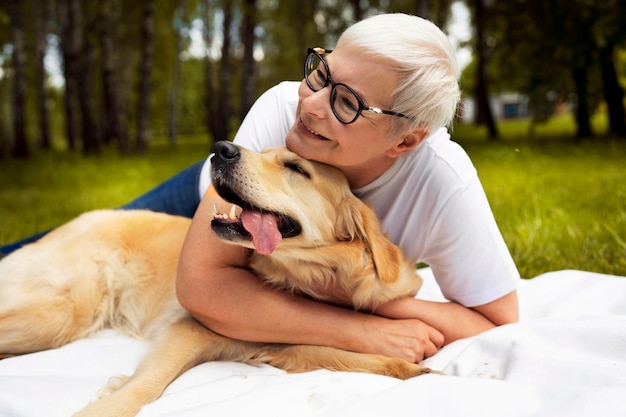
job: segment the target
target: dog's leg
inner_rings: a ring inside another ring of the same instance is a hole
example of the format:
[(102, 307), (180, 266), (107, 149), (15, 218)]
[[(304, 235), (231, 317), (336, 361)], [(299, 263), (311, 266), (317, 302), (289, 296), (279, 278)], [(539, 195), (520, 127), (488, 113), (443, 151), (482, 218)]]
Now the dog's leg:
[(85, 291), (75, 296), (72, 290), (64, 291), (44, 286), (36, 287), (0, 285), (0, 291), (7, 291), (0, 296), (0, 353), (8, 355), (18, 355), (58, 347), (88, 335), (102, 328), (105, 315), (99, 309), (99, 300), (93, 300), (99, 296)]
[(99, 265), (95, 262), (91, 262), (92, 253), (81, 254), (78, 250), (54, 250), (54, 239), (48, 244), (39, 242), (26, 246), (0, 261), (0, 352), (9, 355), (23, 354), (58, 347), (70, 342), (87, 336), (103, 327), (107, 318), (110, 304), (106, 286), (99, 278)]
[(59, 312), (47, 303), (43, 303), (38, 305), (7, 312), (0, 312), (0, 352), (8, 356), (17, 355), (58, 347), (77, 338), (75, 325), (70, 330), (66, 327), (71, 321), (71, 317), (63, 315), (56, 315), (52, 317), (45, 313), (50, 312)]
[(291, 373), (298, 373), (321, 369), (326, 369), (334, 371), (355, 372), (363, 372), (389, 376), (401, 379), (405, 379), (427, 373), (434, 372), (429, 369), (400, 359), (394, 359), (379, 355), (355, 353), (329, 347), (301, 345), (290, 345), (281, 347), (275, 346), (265, 347), (255, 359), (279, 368)]
[(166, 387), (181, 374), (195, 366), (202, 363), (215, 360), (225, 360), (248, 361), (259, 349), (259, 344), (240, 342), (220, 336), (203, 327), (189, 316), (172, 324), (157, 340), (153, 349), (139, 365), (135, 373), (117, 390), (92, 403), (73, 417), (130, 417), (136, 415), (143, 406), (159, 398)]

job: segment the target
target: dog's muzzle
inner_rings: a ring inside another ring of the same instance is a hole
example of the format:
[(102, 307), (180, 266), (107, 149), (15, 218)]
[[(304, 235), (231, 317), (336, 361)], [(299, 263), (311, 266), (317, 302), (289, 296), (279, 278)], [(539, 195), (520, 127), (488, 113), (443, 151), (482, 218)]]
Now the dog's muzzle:
[(245, 194), (240, 188), (242, 183), (236, 179), (238, 166), (242, 159), (242, 152), (239, 147), (229, 142), (223, 141), (214, 144), (211, 150), (213, 154), (211, 161), (213, 186), (222, 199), (241, 207), (242, 211), (239, 219), (232, 216), (215, 215), (211, 225), (214, 232), (223, 239), (234, 241), (242, 239), (251, 239), (257, 251), (262, 254), (270, 254), (282, 239), (297, 236), (302, 232), (300, 224), (288, 215), (267, 210), (254, 204), (246, 199)]

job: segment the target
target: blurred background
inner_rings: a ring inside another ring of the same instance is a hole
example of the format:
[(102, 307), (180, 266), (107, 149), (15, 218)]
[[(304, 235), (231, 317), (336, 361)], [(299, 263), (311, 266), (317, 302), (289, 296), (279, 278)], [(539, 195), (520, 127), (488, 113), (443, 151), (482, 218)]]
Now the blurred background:
[(120, 206), (192, 163), (206, 157), (214, 140), (230, 139), (255, 99), (264, 91), (282, 80), (300, 80), (307, 47), (316, 46), (333, 48), (340, 33), (353, 22), (381, 12), (401, 12), (420, 15), (437, 23), (450, 37), (463, 70), (459, 77), (464, 97), (452, 135), (466, 149), (477, 168), (502, 232), (523, 277), (532, 277), (546, 271), (570, 268), (626, 275), (626, 131), (624, 103), (626, 80), (626, 1), (622, 0), (195, 0), (0, 0), (0, 245), (58, 225), (89, 209)]
[[(626, 3), (618, 0), (411, 0), (323, 0), (297, 1), (271, 0), (147, 0), (132, 2), (121, 0), (1, 0), (0, 11), (0, 156), (26, 157), (31, 152), (57, 146), (96, 154), (102, 146), (115, 146), (122, 152), (147, 152), (153, 136), (165, 136), (174, 144), (180, 135), (205, 134), (209, 140), (229, 139), (258, 94), (282, 80), (299, 80), (307, 46), (333, 47), (339, 34), (353, 22), (380, 12), (404, 12), (427, 17), (448, 33), (459, 53), (464, 101), (459, 114), (460, 122), (485, 126), (490, 139), (501, 137), (495, 119), (528, 119), (528, 130), (556, 115), (571, 114), (574, 122), (573, 137), (588, 137), (595, 134), (625, 136), (623, 84), (626, 71)], [(598, 132), (593, 131), (593, 117), (601, 114), (606, 119)]]

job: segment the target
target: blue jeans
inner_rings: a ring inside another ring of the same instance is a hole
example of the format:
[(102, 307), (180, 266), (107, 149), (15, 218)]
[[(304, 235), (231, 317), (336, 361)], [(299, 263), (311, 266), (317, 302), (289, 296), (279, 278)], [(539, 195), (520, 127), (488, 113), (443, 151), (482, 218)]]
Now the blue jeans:
[[(200, 202), (199, 189), (199, 179), (204, 160), (193, 165), (132, 201), (118, 208), (119, 209), (132, 210), (144, 209), (192, 218)], [(0, 247), (0, 257), (8, 254), (27, 244), (35, 241), (47, 234), (51, 229), (31, 236), (19, 241), (6, 245)]]

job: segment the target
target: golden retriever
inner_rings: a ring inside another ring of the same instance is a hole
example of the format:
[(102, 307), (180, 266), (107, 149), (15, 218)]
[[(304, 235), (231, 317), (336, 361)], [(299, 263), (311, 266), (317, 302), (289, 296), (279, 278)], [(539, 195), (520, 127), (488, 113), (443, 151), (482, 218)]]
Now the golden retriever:
[[(92, 211), (53, 231), (35, 243), (26, 246), (0, 261), (0, 354), (15, 355), (57, 347), (108, 328), (151, 341), (151, 349), (131, 377), (119, 380), (98, 400), (86, 406), (77, 416), (134, 416), (145, 404), (157, 399), (168, 384), (188, 369), (207, 361), (240, 361), (253, 364), (266, 363), (291, 372), (303, 372), (323, 368), (339, 371), (369, 372), (405, 379), (431, 370), (405, 361), (381, 356), (348, 352), (328, 347), (253, 343), (223, 337), (200, 325), (178, 303), (174, 292), (178, 257), (191, 220), (147, 211)], [(371, 307), (397, 297), (414, 296), (422, 282), (414, 268), (380, 231), (374, 212), (350, 192), (346, 179), (335, 168), (305, 160), (283, 148), (275, 148), (257, 154), (224, 141), (215, 145), (212, 166), (213, 184), (221, 197), (243, 209), (240, 215), (215, 213), (210, 227), (224, 241), (253, 249), (249, 264), (263, 280), (282, 289), (319, 298), (316, 290), (330, 282), (351, 294), (354, 308)]]

